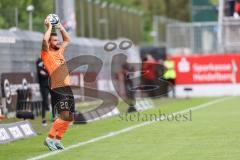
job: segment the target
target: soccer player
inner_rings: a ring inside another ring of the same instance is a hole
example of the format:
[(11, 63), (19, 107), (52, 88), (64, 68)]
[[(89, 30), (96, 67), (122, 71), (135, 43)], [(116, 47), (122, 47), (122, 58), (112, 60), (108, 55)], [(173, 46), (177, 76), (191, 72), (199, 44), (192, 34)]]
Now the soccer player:
[[(64, 147), (61, 141), (63, 135), (66, 131), (68, 129), (69, 125), (73, 120), (73, 115), (75, 108), (74, 103), (74, 99), (73, 94), (70, 87), (70, 78), (66, 63), (64, 57), (64, 51), (65, 47), (69, 44), (70, 38), (68, 34), (62, 25), (58, 24), (55, 28), (60, 30), (63, 39), (63, 43), (60, 43), (56, 33), (52, 33), (52, 26), (47, 17), (44, 22), (47, 28), (43, 38), (42, 45), (41, 57), (45, 67), (50, 77), (50, 90), (52, 107), (59, 113), (59, 117), (55, 119), (50, 130), (47, 138), (45, 139), (44, 144), (52, 151), (64, 149)], [(66, 77), (60, 77), (64, 75)]]

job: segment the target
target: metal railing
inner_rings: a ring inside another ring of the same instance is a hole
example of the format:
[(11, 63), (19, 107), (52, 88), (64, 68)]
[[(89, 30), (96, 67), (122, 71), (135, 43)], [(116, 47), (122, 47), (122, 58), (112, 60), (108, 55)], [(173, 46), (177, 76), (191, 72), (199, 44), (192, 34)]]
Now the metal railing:
[(218, 22), (211, 22), (189, 23), (180, 23), (168, 24), (167, 29), (167, 49), (169, 54), (186, 54), (190, 53), (195, 54), (218, 53), (240, 53), (240, 19), (235, 18), (231, 17), (226, 17), (228, 18), (224, 18), (220, 26)]
[(231, 17), (228, 17), (223, 19), (222, 32), (222, 44), (223, 51), (234, 52), (240, 52), (240, 19)]
[(176, 53), (180, 54), (183, 53), (187, 54), (188, 53), (210, 53), (214, 52), (215, 53), (218, 51), (217, 30), (218, 25), (217, 22), (209, 22), (207, 23), (179, 23), (169, 24), (167, 27), (167, 45), (168, 53), (172, 54)]

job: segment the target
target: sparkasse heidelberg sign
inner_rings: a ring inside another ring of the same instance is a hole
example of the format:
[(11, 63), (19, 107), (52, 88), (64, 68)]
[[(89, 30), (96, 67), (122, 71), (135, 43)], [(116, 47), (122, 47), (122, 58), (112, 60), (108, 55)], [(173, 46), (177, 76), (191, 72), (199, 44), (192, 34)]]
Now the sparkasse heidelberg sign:
[(212, 55), (185, 56), (177, 57), (172, 57), (172, 60), (174, 60), (176, 65), (175, 64), (176, 75), (177, 73), (176, 83), (177, 85), (186, 84), (226, 84), (239, 83), (240, 81), (240, 55), (233, 54), (229, 54), (219, 55), (216, 54)]

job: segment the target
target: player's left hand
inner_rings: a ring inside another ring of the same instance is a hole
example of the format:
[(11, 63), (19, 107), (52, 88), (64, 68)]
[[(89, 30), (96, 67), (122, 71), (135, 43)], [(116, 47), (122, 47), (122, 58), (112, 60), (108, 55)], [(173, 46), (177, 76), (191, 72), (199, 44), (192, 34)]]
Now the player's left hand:
[(57, 26), (56, 24), (56, 29), (63, 30), (61, 29), (65, 29), (64, 28), (60, 22)]

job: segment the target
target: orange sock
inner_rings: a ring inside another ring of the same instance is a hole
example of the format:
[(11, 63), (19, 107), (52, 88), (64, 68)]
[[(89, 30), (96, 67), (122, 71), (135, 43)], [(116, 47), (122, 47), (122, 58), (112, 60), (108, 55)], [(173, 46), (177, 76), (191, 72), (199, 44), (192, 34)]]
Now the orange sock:
[(60, 126), (59, 127), (56, 137), (56, 139), (61, 140), (63, 135), (66, 131), (68, 129), (70, 122), (71, 121), (67, 121), (61, 120), (62, 121)]
[(51, 128), (48, 134), (48, 137), (51, 138), (55, 138), (56, 134), (57, 123), (55, 122), (57, 121), (56, 119), (53, 123)]
[(69, 126), (70, 122), (71, 121), (65, 121), (59, 118), (57, 118), (54, 122), (51, 129), (50, 130), (49, 134), (48, 135), (49, 138), (55, 138), (56, 136), (56, 139), (61, 140), (62, 137), (64, 133), (65, 133)]
[(55, 138), (56, 135), (58, 131), (61, 124), (61, 121), (58, 117), (53, 123), (48, 135), (49, 138)]

